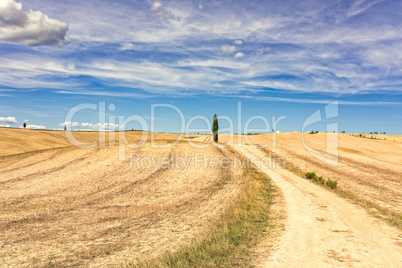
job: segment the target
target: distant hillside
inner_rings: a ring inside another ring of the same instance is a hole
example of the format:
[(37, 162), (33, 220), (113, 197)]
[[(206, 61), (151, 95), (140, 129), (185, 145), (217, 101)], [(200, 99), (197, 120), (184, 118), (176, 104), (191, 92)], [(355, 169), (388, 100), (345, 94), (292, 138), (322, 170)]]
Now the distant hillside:
[[(16, 154), (61, 147), (71, 146), (71, 144), (67, 138), (65, 131), (41, 130), (21, 129), (0, 127), (0, 156)], [(93, 131), (90, 132), (86, 131), (73, 131), (73, 135), (79, 142), (86, 143), (94, 142), (99, 140), (99, 132)], [(141, 138), (144, 132), (140, 131), (128, 131), (124, 132), (127, 142), (136, 142)], [(155, 137), (157, 137), (158, 141), (164, 141), (175, 140), (178, 136), (178, 134), (155, 134)], [(119, 138), (119, 132), (110, 132), (112, 133), (105, 132), (105, 141), (107, 145), (109, 140), (109, 135), (111, 135), (111, 139), (116, 141), (116, 145)], [(147, 139), (150, 140), (151, 132), (147, 132), (143, 135), (147, 135)]]

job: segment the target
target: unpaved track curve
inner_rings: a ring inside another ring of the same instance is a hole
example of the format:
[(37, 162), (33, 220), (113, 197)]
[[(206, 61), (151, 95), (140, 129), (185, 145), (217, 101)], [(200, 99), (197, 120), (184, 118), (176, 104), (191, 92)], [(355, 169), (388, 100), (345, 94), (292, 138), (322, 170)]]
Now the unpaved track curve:
[(273, 169), (259, 165), (257, 161), (266, 155), (257, 148), (246, 145), (233, 147), (251, 159), (261, 170), (267, 174), (282, 191), (285, 199), (285, 211), (287, 215), (284, 233), (271, 251), (271, 255), (266, 257), (261, 266), (266, 267), (402, 267), (402, 232), (388, 225), (382, 221), (369, 216), (365, 210), (310, 182), (284, 169)]

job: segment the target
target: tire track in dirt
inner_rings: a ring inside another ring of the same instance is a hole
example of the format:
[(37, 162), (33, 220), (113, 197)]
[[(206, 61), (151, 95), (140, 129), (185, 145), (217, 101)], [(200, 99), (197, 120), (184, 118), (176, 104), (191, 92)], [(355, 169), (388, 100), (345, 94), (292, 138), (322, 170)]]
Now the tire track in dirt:
[[(364, 162), (360, 162), (352, 159), (348, 157), (340, 156), (338, 156), (339, 161), (339, 163), (344, 164), (345, 164), (354, 168), (355, 169), (368, 174), (384, 174), (384, 176), (386, 176), (390, 175), (396, 177), (402, 177), (402, 172), (400, 171), (395, 171), (388, 169), (381, 168), (377, 166), (370, 165)], [(291, 151), (292, 150), (286, 149), (282, 146), (280, 149), (284, 151), (288, 154), (293, 155), (298, 158), (302, 158), (306, 161), (312, 163), (316, 165), (323, 166), (318, 160), (309, 159), (305, 158), (301, 155)], [(328, 168), (332, 170), (336, 170), (335, 169), (326, 165), (325, 168)], [(337, 170), (337, 172), (341, 172), (348, 173), (345, 171), (341, 170)]]
[[(9, 180), (4, 181), (0, 181), (0, 185), (5, 184), (16, 182), (32, 178), (32, 177), (36, 177), (45, 175), (60, 171), (70, 166), (85, 160), (90, 154), (88, 154), (78, 158), (74, 159), (52, 168), (47, 169), (35, 172), (29, 174), (24, 176), (20, 176)], [(40, 159), (35, 162), (25, 166), (21, 167), (22, 168), (32, 167), (33, 166), (50, 160), (62, 154), (62, 150), (54, 153), (50, 156), (43, 159)], [(5, 175), (6, 173), (12, 171), (14, 171), (18, 168), (16, 168), (8, 170), (2, 171)], [(92, 153), (96, 153), (93, 150)]]
[[(46, 149), (30, 152), (5, 156), (1, 156), (0, 159), (4, 161), (10, 160), (13, 162), (6, 162), (7, 164), (0, 163), (0, 164), (4, 164), (0, 167), (0, 171), (4, 173), (7, 172), (13, 171), (17, 169), (27, 168), (42, 162), (48, 161), (57, 156), (65, 152), (70, 149), (70, 150), (74, 150), (75, 146), (71, 146), (67, 147), (62, 147), (56, 148)], [(20, 160), (24, 158), (29, 158), (33, 156), (36, 156), (29, 161), (25, 164), (21, 164)], [(42, 159), (42, 154), (47, 154), (45, 153), (50, 153), (50, 155)]]
[[(370, 217), (363, 209), (308, 181), (302, 179), (296, 175), (284, 169), (271, 169), (264, 167), (260, 167), (261, 171), (265, 172), (282, 191), (286, 202), (285, 209), (287, 216), (284, 233), (279, 239), (271, 254), (260, 266), (269, 267), (395, 267), (402, 267), (402, 235), (400, 231), (377, 219)], [(265, 155), (261, 150), (246, 145), (241, 147), (233, 146), (239, 151), (246, 155), (256, 164)]]
[(169, 156), (167, 157), (168, 161), (168, 165), (159, 167), (144, 178), (132, 182), (123, 189), (117, 192), (116, 191), (116, 195), (123, 194), (127, 193), (138, 187), (139, 185), (149, 183), (151, 179), (155, 179), (163, 175), (163, 173), (170, 169), (172, 167), (173, 163), (175, 160), (175, 150), (176, 149), (172, 148), (169, 153)]

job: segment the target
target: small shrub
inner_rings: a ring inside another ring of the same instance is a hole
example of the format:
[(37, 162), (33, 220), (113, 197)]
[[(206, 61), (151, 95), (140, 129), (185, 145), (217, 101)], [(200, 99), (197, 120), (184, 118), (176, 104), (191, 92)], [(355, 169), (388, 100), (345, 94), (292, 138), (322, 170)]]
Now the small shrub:
[(314, 182), (318, 184), (325, 185), (325, 184), (332, 189), (336, 189), (337, 185), (337, 181), (335, 180), (328, 179), (328, 181), (324, 180), (322, 176), (318, 177), (315, 172), (309, 172), (305, 173), (305, 179), (310, 179)]
[(336, 189), (337, 185), (337, 181), (336, 180), (332, 180), (328, 179), (327, 184), (327, 186), (331, 188), (332, 189)]
[(316, 176), (312, 178), (313, 181), (319, 184), (320, 184), (324, 185), (325, 183), (325, 179), (322, 178), (322, 176), (318, 177)]
[(305, 172), (305, 177), (308, 179), (315, 179), (317, 176), (315, 172), (307, 172), (306, 174)]

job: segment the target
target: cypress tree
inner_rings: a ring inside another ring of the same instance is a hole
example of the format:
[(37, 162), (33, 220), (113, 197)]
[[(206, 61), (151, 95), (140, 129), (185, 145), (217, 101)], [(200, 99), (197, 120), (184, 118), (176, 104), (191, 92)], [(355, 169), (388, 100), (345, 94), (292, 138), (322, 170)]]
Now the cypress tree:
[(213, 120), (212, 130), (213, 136), (213, 141), (216, 142), (218, 141), (218, 131), (219, 129), (217, 116), (215, 113)]

